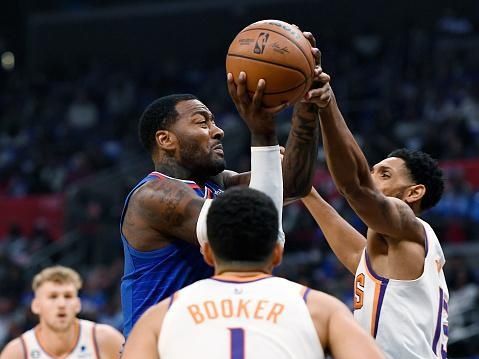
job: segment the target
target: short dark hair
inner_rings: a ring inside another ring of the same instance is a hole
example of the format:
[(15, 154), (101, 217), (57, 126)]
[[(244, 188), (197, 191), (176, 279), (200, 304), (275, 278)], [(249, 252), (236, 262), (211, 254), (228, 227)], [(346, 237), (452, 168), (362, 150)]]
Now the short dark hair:
[(152, 153), (155, 146), (155, 135), (158, 130), (166, 130), (177, 118), (178, 114), (176, 110), (176, 106), (180, 101), (197, 100), (196, 96), (189, 94), (174, 94), (166, 96), (157, 99), (147, 106), (140, 118), (138, 129), (140, 141), (146, 150), (150, 153)]
[(237, 262), (264, 263), (270, 257), (277, 242), (278, 234), (278, 212), (271, 198), (262, 192), (246, 187), (235, 187), (227, 190), (213, 201), (207, 216), (207, 228), (208, 240), (217, 259), (224, 262), (233, 261)]
[(423, 211), (433, 207), (440, 200), (444, 190), (444, 183), (442, 170), (440, 168), (437, 161), (428, 154), (417, 150), (411, 150), (403, 148), (395, 150), (388, 155), (388, 157), (395, 157), (403, 159), (410, 174), (413, 181), (417, 184), (421, 184), (425, 186), (426, 192), (421, 201), (420, 210)]

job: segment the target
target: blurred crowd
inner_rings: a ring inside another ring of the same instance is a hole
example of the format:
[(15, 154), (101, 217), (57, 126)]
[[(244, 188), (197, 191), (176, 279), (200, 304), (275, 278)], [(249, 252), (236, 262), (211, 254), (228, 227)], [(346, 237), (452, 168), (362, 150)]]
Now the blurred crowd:
[[(148, 69), (132, 67), (114, 68), (98, 63), (32, 74), (19, 70), (1, 74), (0, 89), (0, 197), (21, 197), (79, 190), (78, 183), (87, 183), (99, 173), (121, 173), (117, 170), (131, 165), (125, 158), (149, 159), (137, 140), (137, 119), (148, 103), (160, 96), (176, 92), (190, 92), (199, 96), (216, 115), (217, 122), (225, 131), (225, 150), (229, 168), (241, 171), (249, 168), (249, 136), (227, 95), (224, 68), (183, 70), (173, 65)], [(332, 85), (341, 108), (370, 163), (375, 163), (397, 147), (422, 149), (441, 161), (479, 158), (479, 34), (463, 23), (444, 18), (433, 31), (412, 28), (393, 38), (384, 38), (380, 34), (365, 30), (343, 46), (323, 41), (323, 69), (332, 75)], [(65, 232), (77, 232), (90, 247), (88, 262), (78, 268), (84, 277), (82, 316), (121, 327), (119, 284), (122, 273), (121, 247), (117, 225), (123, 199), (130, 180), (123, 180), (121, 192), (99, 197), (83, 189), (72, 197), (68, 210), (79, 215), (67, 223)], [(284, 208), (284, 227), (287, 234), (287, 255), (277, 274), (329, 292), (350, 304), (352, 276), (339, 264), (325, 242), (322, 233), (299, 202)], [(14, 222), (0, 243), (0, 347), (8, 340), (34, 325), (35, 320), (27, 309), (31, 298), (29, 278), (25, 276), (31, 261), (41, 249), (53, 243), (47, 223), (39, 222), (31, 233), (25, 233)], [(474, 243), (479, 240), (479, 187), (469, 181), (463, 170), (446, 171), (447, 185), (443, 200), (425, 216), (432, 224), (444, 244)], [(451, 294), (450, 310), (451, 326), (456, 323), (458, 328), (468, 328), (477, 321), (479, 266), (473, 266), (467, 257), (453, 256), (445, 268)], [(329, 176), (320, 150), (314, 182), (317, 189), (350, 223), (363, 233), (365, 227), (337, 192)], [(111, 231), (108, 246), (117, 246), (118, 250), (101, 255), (94, 253), (106, 230)], [(289, 109), (279, 118), (281, 143), (285, 144), (291, 113)], [(469, 343), (459, 355), (479, 355), (478, 346)], [(62, 261), (62, 253), (57, 253), (54, 260)], [(101, 227), (102, 220), (112, 225)]]

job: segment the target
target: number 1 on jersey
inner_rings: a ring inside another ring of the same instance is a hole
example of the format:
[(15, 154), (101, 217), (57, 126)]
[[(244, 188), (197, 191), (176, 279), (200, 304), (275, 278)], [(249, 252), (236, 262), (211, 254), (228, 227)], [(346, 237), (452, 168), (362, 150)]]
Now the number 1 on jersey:
[(230, 332), (231, 346), (231, 359), (244, 359), (245, 357), (245, 348), (244, 346), (245, 342), (244, 329), (242, 328), (227, 328)]

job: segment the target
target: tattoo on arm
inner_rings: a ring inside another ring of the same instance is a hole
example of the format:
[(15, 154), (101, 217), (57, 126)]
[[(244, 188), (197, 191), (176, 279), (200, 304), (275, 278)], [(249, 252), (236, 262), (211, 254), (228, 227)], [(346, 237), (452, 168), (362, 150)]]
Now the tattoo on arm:
[(285, 198), (290, 199), (296, 199), (305, 196), (311, 189), (313, 176), (317, 155), (319, 139), (319, 124), (318, 115), (310, 105), (307, 110), (295, 111), (293, 119), (293, 125), (287, 143), (285, 155), (283, 162), (284, 194)]
[(185, 185), (178, 183), (170, 182), (170, 180), (165, 180), (152, 188), (149, 192), (147, 196), (141, 196), (140, 205), (149, 223), (154, 227), (168, 231), (174, 230), (183, 225), (187, 218), (188, 213), (186, 213), (188, 204), (195, 198), (195, 194)]
[(170, 224), (172, 226), (179, 226), (183, 222), (184, 218), (184, 212), (177, 210), (181, 203), (181, 201), (184, 197), (184, 191), (178, 189), (177, 191), (173, 191), (167, 194), (164, 199), (165, 203), (165, 210), (163, 214), (164, 219), (166, 223)]

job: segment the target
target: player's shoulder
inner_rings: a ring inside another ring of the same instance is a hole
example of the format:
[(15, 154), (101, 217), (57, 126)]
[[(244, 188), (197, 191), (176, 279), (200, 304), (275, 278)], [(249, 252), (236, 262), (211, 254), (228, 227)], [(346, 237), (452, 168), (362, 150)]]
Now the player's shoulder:
[(97, 340), (101, 341), (102, 340), (119, 339), (124, 340), (124, 338), (122, 334), (115, 328), (109, 325), (100, 323), (95, 323), (95, 330), (97, 338)]
[(145, 183), (134, 192), (130, 201), (141, 204), (141, 208), (155, 208), (159, 205), (169, 202), (173, 199), (177, 200), (188, 199), (199, 199), (192, 188), (186, 183), (181, 180), (165, 177), (160, 180), (154, 180)]
[(334, 313), (340, 311), (350, 313), (350, 311), (346, 305), (338, 299), (326, 293), (319, 291), (315, 290), (311, 290), (308, 294), (306, 301), (307, 306), (310, 313), (313, 318), (323, 319), (327, 319)]
[(99, 352), (101, 358), (114, 358), (119, 357), (120, 353), (125, 342), (124, 336), (116, 329), (110, 325), (97, 323), (93, 323), (95, 328), (94, 333), (94, 339), (98, 347)]
[(162, 326), (163, 320), (170, 306), (174, 295), (171, 297), (169, 297), (150, 307), (142, 314), (140, 318), (135, 325), (136, 331), (147, 331), (152, 332), (158, 334)]
[(164, 300), (169, 308), (174, 302), (178, 302), (179, 299), (191, 298), (191, 296), (202, 292), (208, 292), (208, 290), (215, 286), (218, 282), (217, 282), (211, 278), (206, 278), (197, 281), (186, 286), (173, 293), (172, 295)]
[(150, 195), (153, 190), (157, 194), (159, 190), (163, 190), (177, 187), (180, 188), (189, 188), (185, 182), (181, 180), (166, 176), (158, 177), (158, 180), (153, 180), (146, 182), (140, 187), (135, 191), (134, 195), (138, 196), (139, 195)]
[(26, 357), (25, 349), (24, 344), (22, 341), (21, 337), (17, 337), (8, 343), (0, 354), (0, 359), (22, 359)]

